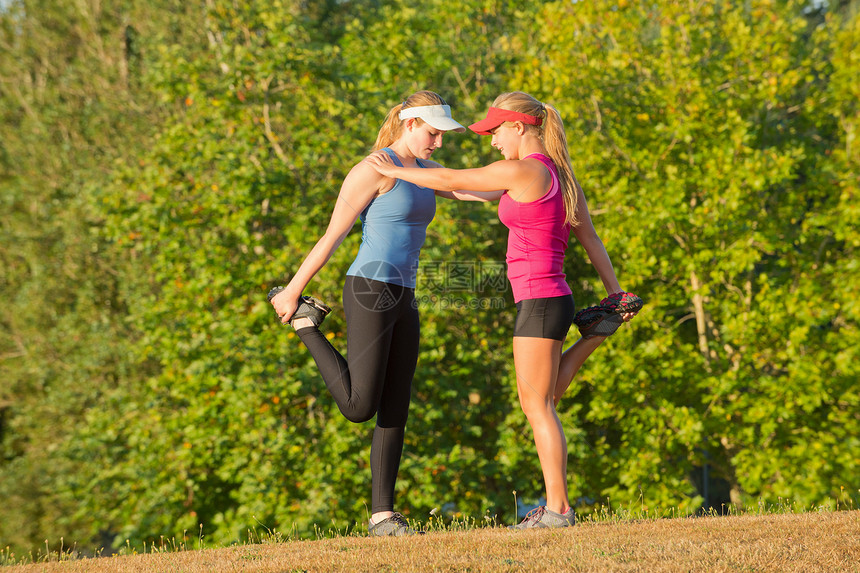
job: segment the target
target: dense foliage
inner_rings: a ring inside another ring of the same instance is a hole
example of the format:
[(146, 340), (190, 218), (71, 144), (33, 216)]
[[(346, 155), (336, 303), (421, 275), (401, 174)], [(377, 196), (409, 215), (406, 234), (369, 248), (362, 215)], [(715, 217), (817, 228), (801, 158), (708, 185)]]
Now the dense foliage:
[[(199, 531), (218, 542), (236, 541), (258, 526), (311, 534), (316, 526), (346, 528), (364, 520), (369, 500), (369, 424), (353, 425), (341, 417), (293, 331), (278, 326), (264, 297), (269, 287), (286, 281), (323, 231), (343, 176), (370, 148), (386, 110), (417, 89), (433, 89), (447, 99), (461, 123), (476, 121), (497, 93), (519, 88), (557, 106), (566, 120), (574, 165), (623, 286), (648, 301), (641, 315), (594, 354), (559, 406), (570, 445), (570, 488), (581, 512), (633, 502), (693, 512), (713, 504), (789, 500), (808, 506), (849, 502), (860, 494), (860, 311), (858, 201), (860, 178), (860, 15), (857, 4), (765, 0), (713, 3), (465, 0), (461, 2), (385, 0), (278, 0), (234, 2), (13, 0), (0, 4), (0, 392), (0, 545), (26, 549), (60, 537), (92, 549)], [(400, 479), (400, 511), (421, 519), (436, 506), (448, 514), (513, 518), (513, 495), (535, 501), (542, 486), (529, 428), (517, 404), (510, 348), (514, 304), (503, 278), (505, 232), (491, 205), (441, 201), (421, 259), (422, 346)], [(497, 158), (485, 138), (451, 133), (434, 159), (453, 167), (477, 166)], [(343, 275), (358, 247), (354, 231), (309, 288), (338, 307)], [(574, 243), (566, 267), (578, 306), (593, 304), (603, 297), (596, 273)], [(336, 310), (324, 327), (335, 344), (345, 347), (343, 316)]]

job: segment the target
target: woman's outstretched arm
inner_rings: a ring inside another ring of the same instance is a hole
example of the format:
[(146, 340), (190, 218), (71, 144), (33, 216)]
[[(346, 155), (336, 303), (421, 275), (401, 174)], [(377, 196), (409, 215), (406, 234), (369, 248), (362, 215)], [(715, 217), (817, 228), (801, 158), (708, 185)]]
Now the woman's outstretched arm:
[(451, 198), (463, 198), (476, 197), (480, 194), (488, 194), (488, 196), (501, 196), (505, 189), (515, 187), (521, 177), (522, 166), (516, 161), (499, 161), (483, 167), (471, 169), (450, 169), (439, 166), (435, 168), (419, 168), (401, 167), (395, 164), (385, 152), (375, 152), (364, 160), (382, 175), (404, 180), (443, 193), (452, 193)]
[(309, 282), (326, 263), (351, 230), (361, 212), (384, 186), (387, 179), (362, 161), (352, 169), (343, 182), (328, 226), (325, 232), (308, 254), (285, 289), (273, 298), (271, 302), (283, 323), (287, 323), (297, 309), (299, 298)]

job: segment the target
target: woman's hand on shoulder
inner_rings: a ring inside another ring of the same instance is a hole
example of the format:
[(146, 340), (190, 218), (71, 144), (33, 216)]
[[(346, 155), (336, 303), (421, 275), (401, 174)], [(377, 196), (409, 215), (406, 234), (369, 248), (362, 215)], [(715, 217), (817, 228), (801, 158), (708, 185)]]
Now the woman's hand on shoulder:
[(369, 155), (359, 164), (364, 163), (371, 166), (376, 172), (386, 177), (395, 178), (398, 167), (391, 158), (385, 151), (379, 150)]
[(364, 196), (368, 194), (372, 197), (390, 190), (393, 186), (395, 181), (394, 178), (383, 174), (369, 160), (369, 156), (354, 165), (348, 174), (343, 183), (341, 191), (341, 196), (345, 193), (352, 195), (358, 193)]

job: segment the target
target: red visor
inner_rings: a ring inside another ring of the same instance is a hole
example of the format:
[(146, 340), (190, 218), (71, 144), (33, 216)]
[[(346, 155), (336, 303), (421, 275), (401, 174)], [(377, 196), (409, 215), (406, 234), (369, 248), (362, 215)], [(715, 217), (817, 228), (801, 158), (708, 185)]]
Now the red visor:
[(491, 131), (507, 121), (513, 122), (518, 121), (527, 124), (538, 126), (542, 125), (542, 119), (538, 117), (494, 107), (490, 107), (488, 112), (486, 118), (469, 126), (472, 131), (481, 135), (490, 135)]

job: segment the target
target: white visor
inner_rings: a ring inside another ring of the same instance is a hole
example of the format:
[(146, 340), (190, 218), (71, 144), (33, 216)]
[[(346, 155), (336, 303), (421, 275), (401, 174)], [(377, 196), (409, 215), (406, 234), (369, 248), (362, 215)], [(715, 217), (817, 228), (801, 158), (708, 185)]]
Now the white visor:
[(400, 111), (398, 119), (403, 120), (411, 118), (420, 118), (434, 128), (445, 131), (455, 131), (459, 133), (465, 132), (465, 127), (453, 120), (451, 115), (450, 106), (446, 105), (432, 105), (428, 106), (419, 106), (407, 108)]

